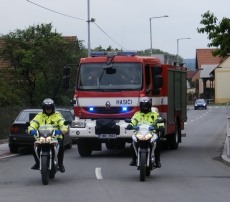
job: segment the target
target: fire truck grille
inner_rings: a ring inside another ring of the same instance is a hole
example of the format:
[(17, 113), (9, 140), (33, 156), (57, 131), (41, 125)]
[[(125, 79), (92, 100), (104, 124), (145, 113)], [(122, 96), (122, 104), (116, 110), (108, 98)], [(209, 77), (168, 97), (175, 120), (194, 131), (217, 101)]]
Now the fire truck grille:
[(93, 110), (89, 110), (91, 109), (87, 107), (82, 108), (86, 111), (91, 112), (89, 113), (100, 114), (117, 114), (126, 113), (134, 109), (134, 107), (125, 107), (127, 108), (119, 107), (113, 107), (109, 108), (101, 107), (94, 107)]

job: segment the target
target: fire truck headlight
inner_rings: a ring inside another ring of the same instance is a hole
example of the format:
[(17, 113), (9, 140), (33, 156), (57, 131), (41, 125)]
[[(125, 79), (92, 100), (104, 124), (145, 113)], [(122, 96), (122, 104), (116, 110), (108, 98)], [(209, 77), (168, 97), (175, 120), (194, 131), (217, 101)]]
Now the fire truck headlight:
[(80, 128), (85, 128), (85, 121), (79, 120), (75, 120), (73, 121), (72, 122), (71, 127)]

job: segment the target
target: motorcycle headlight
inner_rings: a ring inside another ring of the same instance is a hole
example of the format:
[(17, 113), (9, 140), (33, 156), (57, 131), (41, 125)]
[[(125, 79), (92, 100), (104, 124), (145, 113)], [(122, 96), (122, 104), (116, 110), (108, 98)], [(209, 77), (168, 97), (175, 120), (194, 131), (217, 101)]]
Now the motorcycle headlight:
[(152, 135), (149, 131), (147, 134), (143, 135), (141, 133), (137, 133), (136, 137), (138, 138), (136, 139), (143, 140), (148, 140), (152, 138)]
[(40, 137), (40, 141), (41, 143), (45, 143), (45, 138), (44, 137)]
[(152, 138), (152, 134), (151, 133), (147, 133), (144, 137), (144, 140), (148, 140)]
[(137, 139), (142, 140), (143, 135), (141, 133), (137, 133), (136, 135)]
[(51, 141), (51, 137), (50, 136), (46, 138), (42, 137), (40, 137), (40, 142), (43, 143), (49, 143)]
[(46, 138), (46, 143), (50, 143), (51, 141), (51, 136), (50, 136)]

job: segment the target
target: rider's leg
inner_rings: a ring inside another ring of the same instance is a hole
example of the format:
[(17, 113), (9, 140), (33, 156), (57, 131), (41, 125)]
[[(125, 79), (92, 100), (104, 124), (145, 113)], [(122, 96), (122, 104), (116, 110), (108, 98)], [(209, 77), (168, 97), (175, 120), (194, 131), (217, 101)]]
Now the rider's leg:
[[(34, 149), (34, 147), (32, 147), (32, 152), (35, 162), (35, 164), (30, 168), (35, 170), (39, 169), (39, 159), (38, 159)], [(40, 151), (37, 152), (40, 153)], [(39, 150), (39, 149), (38, 148), (38, 150)]]
[(136, 155), (135, 151), (133, 147), (133, 145), (132, 143), (130, 147), (131, 149), (132, 159), (130, 163), (128, 164), (131, 166), (135, 166), (136, 164)]
[(161, 142), (159, 138), (158, 137), (156, 144), (156, 148), (154, 152), (155, 154), (155, 163), (157, 168), (160, 168), (161, 166), (160, 158), (161, 148)]
[(63, 140), (59, 139), (58, 140), (58, 141), (60, 145), (58, 155), (58, 163), (60, 171), (60, 172), (64, 173), (62, 172), (65, 172), (65, 168), (63, 164), (64, 155), (64, 151)]

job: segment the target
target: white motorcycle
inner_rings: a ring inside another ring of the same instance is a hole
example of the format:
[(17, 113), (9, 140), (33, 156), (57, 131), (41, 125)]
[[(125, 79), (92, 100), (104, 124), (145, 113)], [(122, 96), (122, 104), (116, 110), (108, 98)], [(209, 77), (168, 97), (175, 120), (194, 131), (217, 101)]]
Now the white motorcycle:
[[(145, 181), (145, 176), (150, 176), (151, 172), (155, 166), (155, 159), (154, 152), (156, 148), (156, 142), (158, 138), (158, 135), (156, 134), (158, 130), (159, 129), (154, 126), (152, 126), (148, 124), (142, 124), (138, 126), (132, 126), (134, 127), (127, 130), (134, 130), (134, 132), (132, 136), (132, 141), (133, 147), (135, 151), (137, 159), (137, 167), (139, 171), (140, 169), (140, 181)], [(131, 123), (131, 119), (126, 119), (125, 122), (130, 123)], [(164, 121), (159, 119), (156, 123), (160, 123)]]
[[(45, 186), (49, 183), (49, 179), (53, 179), (55, 177), (55, 173), (59, 171), (58, 160), (57, 156), (59, 151), (59, 146), (60, 146), (57, 138), (62, 134), (61, 130), (54, 130), (53, 126), (51, 125), (45, 124), (47, 125), (42, 125), (37, 129), (39, 130), (31, 130), (29, 134), (34, 135), (36, 141), (34, 143), (34, 147), (35, 153), (40, 161), (39, 169), (41, 172), (42, 182)], [(64, 125), (68, 125), (68, 123), (65, 121)]]

